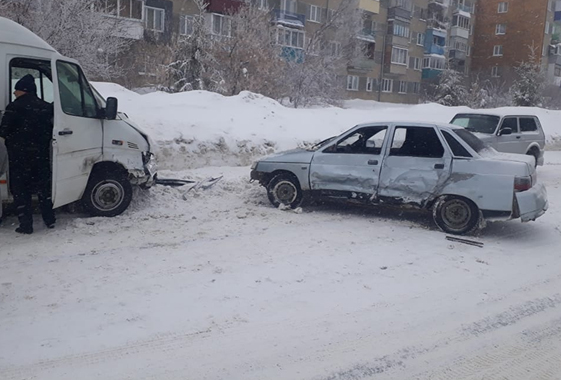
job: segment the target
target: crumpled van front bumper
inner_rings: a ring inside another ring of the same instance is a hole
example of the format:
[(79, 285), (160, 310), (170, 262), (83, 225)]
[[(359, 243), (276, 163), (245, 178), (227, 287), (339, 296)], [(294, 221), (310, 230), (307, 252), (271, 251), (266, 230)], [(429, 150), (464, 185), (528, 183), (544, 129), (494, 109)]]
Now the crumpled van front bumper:
[(515, 193), (519, 213), (521, 221), (524, 222), (532, 221), (543, 215), (547, 210), (549, 206), (547, 196), (547, 192), (545, 186), (542, 184), (538, 183), (530, 189), (522, 192)]

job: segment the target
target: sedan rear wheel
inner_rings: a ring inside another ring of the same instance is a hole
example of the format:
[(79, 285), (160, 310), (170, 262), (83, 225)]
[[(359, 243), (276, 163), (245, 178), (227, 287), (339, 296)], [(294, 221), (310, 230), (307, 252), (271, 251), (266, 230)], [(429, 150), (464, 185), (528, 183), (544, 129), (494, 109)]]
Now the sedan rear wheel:
[(478, 228), (480, 220), (480, 213), (478, 207), (471, 201), (465, 198), (453, 196), (446, 196), (439, 199), (436, 203), (433, 209), (433, 217), (435, 222), (439, 228), (448, 233), (462, 235), (472, 233)]

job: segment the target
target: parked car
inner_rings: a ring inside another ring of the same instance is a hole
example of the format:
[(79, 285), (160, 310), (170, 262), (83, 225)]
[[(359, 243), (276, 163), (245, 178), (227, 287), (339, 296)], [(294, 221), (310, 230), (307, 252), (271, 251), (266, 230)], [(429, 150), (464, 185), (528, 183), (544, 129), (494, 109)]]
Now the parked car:
[(523, 154), (529, 155), (535, 157), (535, 165), (543, 165), (544, 161), (545, 135), (538, 117), (534, 115), (506, 113), (501, 114), (497, 113), (459, 113), (452, 119), (451, 124), (457, 125), (463, 127), (477, 135), (477, 137), (500, 152)]
[(361, 124), (338, 136), (323, 141), (310, 149), (300, 149), (274, 155), (254, 163), (251, 169), (251, 178), (266, 187), (269, 200), (276, 208), (282, 204), (294, 208), (300, 206), (304, 200), (313, 197), (324, 197), (358, 201), (368, 204), (408, 204), (433, 211), (434, 222), (445, 232), (456, 234), (467, 234), (477, 229), (483, 220), (507, 220), (519, 218), (524, 222), (531, 221), (544, 214), (548, 207), (546, 188), (537, 181), (533, 158), (527, 156), (502, 154), (487, 146), (471, 132), (459, 126), (388, 122), (384, 123)]

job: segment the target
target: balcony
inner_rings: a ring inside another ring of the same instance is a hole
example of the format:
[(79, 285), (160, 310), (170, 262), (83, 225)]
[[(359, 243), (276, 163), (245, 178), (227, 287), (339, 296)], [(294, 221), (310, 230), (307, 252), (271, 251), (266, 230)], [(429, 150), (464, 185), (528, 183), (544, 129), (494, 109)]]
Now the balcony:
[(304, 27), (306, 21), (306, 17), (304, 14), (300, 14), (284, 11), (276, 8), (273, 12), (273, 17), (275, 22), (288, 26), (297, 27)]
[(454, 49), (449, 51), (449, 58), (452, 59), (458, 60), (459, 61), (463, 61), (467, 59), (467, 53), (464, 51)]
[(445, 46), (441, 46), (436, 44), (432, 44), (431, 46), (425, 49), (425, 53), (427, 54), (444, 56), (446, 53), (446, 48)]
[(377, 64), (375, 60), (364, 57), (360, 57), (352, 60), (348, 67), (349, 69), (353, 69), (359, 71), (363, 71), (367, 72), (371, 71), (375, 68)]
[(465, 39), (469, 39), (469, 29), (462, 28), (457, 26), (455, 26), (451, 28), (450, 36), (453, 37), (460, 37)]
[(388, 10), (388, 19), (394, 19), (401, 20), (409, 23), (412, 17), (412, 13), (411, 11), (401, 7), (393, 7)]
[(431, 4), (435, 4), (439, 6), (446, 7), (447, 7), (447, 3), (443, 0), (429, 0), (429, 5)]
[(103, 18), (99, 26), (103, 29), (111, 30), (111, 33), (117, 37), (129, 39), (138, 40), (143, 39), (144, 33), (144, 24), (142, 20), (138, 19), (117, 17), (109, 15)]
[(218, 13), (225, 14), (234, 12), (238, 10), (241, 5), (243, 5), (243, 1), (239, 0), (206, 0), (207, 6), (207, 12), (214, 13)]
[(362, 10), (377, 14), (379, 14), (380, 10), (380, 2), (376, 0), (359, 0), (359, 3), (358, 8)]

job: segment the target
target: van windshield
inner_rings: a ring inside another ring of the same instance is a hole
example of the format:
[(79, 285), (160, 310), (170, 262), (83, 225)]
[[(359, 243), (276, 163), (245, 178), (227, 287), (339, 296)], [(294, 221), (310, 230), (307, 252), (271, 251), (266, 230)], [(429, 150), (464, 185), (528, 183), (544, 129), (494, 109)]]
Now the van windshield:
[(498, 126), (500, 119), (500, 117), (492, 115), (474, 114), (458, 114), (452, 119), (451, 124), (457, 125), (463, 127), (469, 131), (472, 132), (488, 134), (494, 134)]

